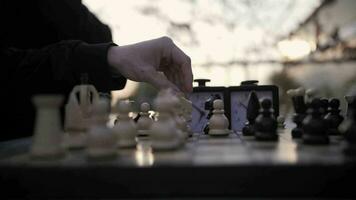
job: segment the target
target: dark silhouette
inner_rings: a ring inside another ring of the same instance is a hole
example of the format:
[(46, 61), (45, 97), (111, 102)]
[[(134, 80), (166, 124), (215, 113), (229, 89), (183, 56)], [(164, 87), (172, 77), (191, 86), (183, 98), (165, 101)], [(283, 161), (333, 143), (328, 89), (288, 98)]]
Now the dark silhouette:
[(104, 92), (116, 89), (123, 89), (127, 79), (116, 73), (115, 77), (111, 74), (111, 69), (107, 63), (107, 52), (109, 47), (113, 46), (111, 32), (108, 26), (102, 23), (84, 6), (80, 0), (34, 0), (30, 1), (10, 0), (0, 0), (1, 29), (0, 34), (0, 61), (2, 82), (2, 109), (3, 123), (0, 140), (22, 137), (31, 135), (35, 118), (35, 111), (30, 98), (35, 94), (52, 93), (67, 95), (75, 84), (79, 84), (81, 74), (87, 74), (89, 78), (89, 83), (93, 84), (99, 91)]

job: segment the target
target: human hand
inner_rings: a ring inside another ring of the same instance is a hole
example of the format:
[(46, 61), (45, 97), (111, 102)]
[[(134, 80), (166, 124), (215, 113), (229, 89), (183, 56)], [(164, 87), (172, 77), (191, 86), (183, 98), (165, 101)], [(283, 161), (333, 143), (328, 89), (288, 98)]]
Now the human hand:
[(193, 78), (190, 58), (181, 50), (176, 46), (170, 38), (166, 37), (162, 37), (160, 38), (146, 41), (130, 45), (122, 46), (115, 46), (110, 48), (108, 52), (108, 63), (115, 70), (128, 79), (140, 82), (146, 82), (151, 84), (158, 89), (171, 88), (176, 91), (187, 92), (193, 92), (192, 84)]

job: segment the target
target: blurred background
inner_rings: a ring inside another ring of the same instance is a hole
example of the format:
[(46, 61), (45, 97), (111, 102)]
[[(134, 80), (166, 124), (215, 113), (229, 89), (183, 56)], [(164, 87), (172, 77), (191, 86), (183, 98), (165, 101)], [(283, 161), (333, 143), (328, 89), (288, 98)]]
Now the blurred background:
[[(356, 90), (356, 1), (352, 0), (209, 0), (137, 0), (133, 1), (117, 0), (83, 0), (84, 4), (112, 29), (114, 41), (121, 46), (163, 36), (170, 36), (179, 47), (191, 57), (194, 77), (211, 79), (210, 86), (232, 86), (239, 85), (242, 80), (259, 80), (261, 84), (273, 84), (279, 86), (280, 90), (281, 114), (286, 115), (292, 112), (289, 99), (286, 95), (286, 90), (301, 86), (316, 89), (320, 97), (336, 97), (342, 99), (342, 110), (345, 111), (345, 102), (342, 97)], [(114, 100), (126, 98), (139, 102), (146, 101), (150, 102), (155, 96), (157, 91), (149, 85), (130, 81), (124, 90), (112, 92)]]

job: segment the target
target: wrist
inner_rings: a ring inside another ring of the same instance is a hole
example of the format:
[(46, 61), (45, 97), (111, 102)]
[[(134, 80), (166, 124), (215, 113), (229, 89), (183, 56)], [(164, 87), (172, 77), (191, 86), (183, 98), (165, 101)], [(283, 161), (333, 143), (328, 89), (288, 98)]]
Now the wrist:
[(120, 47), (117, 46), (113, 46), (108, 49), (107, 58), (107, 60), (111, 73), (115, 74), (113, 75), (119, 74), (117, 67), (117, 66), (121, 65), (119, 63), (120, 57), (120, 53), (118, 53)]

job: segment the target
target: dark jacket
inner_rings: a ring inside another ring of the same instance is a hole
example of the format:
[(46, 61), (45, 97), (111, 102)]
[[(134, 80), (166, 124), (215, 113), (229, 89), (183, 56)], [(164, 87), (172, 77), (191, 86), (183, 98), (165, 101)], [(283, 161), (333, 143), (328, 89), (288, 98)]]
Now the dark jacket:
[(110, 72), (110, 68), (107, 63), (107, 51), (110, 46), (114, 45), (109, 27), (101, 22), (78, 0), (33, 0), (29, 1), (17, 0), (0, 0), (0, 59), (2, 98), (1, 104), (3, 108), (1, 113), (5, 119), (1, 122), (0, 140), (22, 137), (32, 135), (35, 116), (35, 109), (31, 101), (31, 97), (36, 94), (49, 94), (53, 93), (67, 95), (75, 85), (79, 84), (81, 75), (86, 73), (89, 78), (89, 83), (94, 85), (100, 92), (106, 92), (123, 88), (126, 82), (125, 78), (121, 76), (114, 77)]

